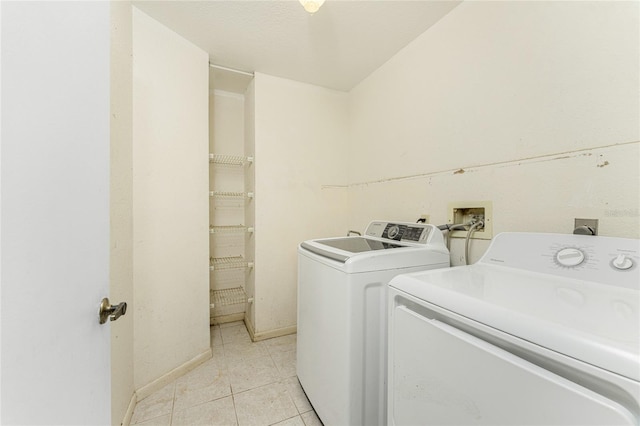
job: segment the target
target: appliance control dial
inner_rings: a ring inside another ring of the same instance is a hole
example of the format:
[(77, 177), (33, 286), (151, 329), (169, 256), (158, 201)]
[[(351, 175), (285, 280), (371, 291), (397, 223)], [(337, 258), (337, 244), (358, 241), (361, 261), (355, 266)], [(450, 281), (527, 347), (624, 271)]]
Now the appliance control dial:
[(576, 266), (580, 264), (585, 260), (585, 256), (583, 252), (579, 249), (575, 248), (565, 248), (556, 253), (556, 259), (559, 264), (566, 267), (572, 267)]
[(387, 237), (390, 239), (395, 239), (398, 234), (400, 231), (400, 229), (398, 225), (393, 225), (388, 229), (387, 233)]
[(629, 257), (624, 254), (620, 254), (615, 258), (613, 259), (612, 264), (615, 269), (621, 270), (625, 270), (630, 269), (633, 265), (633, 261)]

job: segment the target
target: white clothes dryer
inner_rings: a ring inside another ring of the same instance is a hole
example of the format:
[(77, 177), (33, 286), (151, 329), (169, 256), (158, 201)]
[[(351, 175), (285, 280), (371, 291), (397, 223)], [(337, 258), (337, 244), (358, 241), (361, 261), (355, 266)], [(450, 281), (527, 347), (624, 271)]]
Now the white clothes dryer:
[(370, 223), (363, 236), (330, 238), (306, 241), (300, 244), (298, 252), (297, 374), (304, 391), (324, 425), (363, 425), (372, 426), (385, 424), (387, 299), (388, 282), (398, 274), (450, 266), (450, 259), (441, 231), (432, 225), (424, 224), (374, 221)]
[(638, 425), (640, 417), (640, 240), (577, 235), (505, 233), (497, 236), (482, 259), (474, 265), (398, 276), (390, 282), (389, 310), (388, 425)]

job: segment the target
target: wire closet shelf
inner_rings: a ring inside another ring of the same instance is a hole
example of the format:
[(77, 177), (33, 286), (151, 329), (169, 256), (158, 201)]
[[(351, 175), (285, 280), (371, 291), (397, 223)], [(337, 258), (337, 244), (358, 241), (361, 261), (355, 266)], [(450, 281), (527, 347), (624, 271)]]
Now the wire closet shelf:
[(221, 191), (210, 191), (210, 197), (219, 198), (247, 198), (251, 199), (255, 196), (253, 192), (243, 192)]
[(209, 161), (210, 163), (227, 165), (242, 166), (246, 164), (251, 164), (254, 160), (253, 156), (238, 156), (218, 154), (209, 154)]
[(250, 262), (244, 259), (243, 256), (229, 256), (225, 257), (210, 257), (210, 270), (215, 271), (237, 269), (244, 269), (253, 267), (253, 262)]
[(209, 229), (211, 234), (217, 234), (240, 233), (253, 233), (255, 228), (242, 225), (220, 226), (215, 226), (211, 225)]
[(248, 298), (245, 290), (241, 287), (236, 287), (232, 288), (215, 290), (210, 290), (210, 309), (215, 310), (227, 306), (236, 305), (240, 305), (253, 302), (253, 298)]

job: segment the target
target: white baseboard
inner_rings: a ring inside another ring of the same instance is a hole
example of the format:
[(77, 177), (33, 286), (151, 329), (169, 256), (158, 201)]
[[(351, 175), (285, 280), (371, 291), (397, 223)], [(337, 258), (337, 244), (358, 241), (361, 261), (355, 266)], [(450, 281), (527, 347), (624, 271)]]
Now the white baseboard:
[(297, 333), (297, 326), (291, 326), (259, 333), (256, 333), (251, 323), (245, 319), (245, 324), (251, 338), (254, 342), (282, 336)]
[(244, 321), (244, 323), (252, 341), (255, 341), (254, 337), (255, 333), (255, 331), (253, 327), (253, 325), (249, 319), (245, 316)]
[(210, 347), (202, 353), (178, 367), (146, 385), (135, 391), (138, 402), (139, 401), (145, 398), (188, 372), (192, 370), (212, 357), (212, 351)]
[(245, 315), (246, 314), (244, 312), (233, 314), (228, 315), (212, 317), (210, 317), (210, 325), (218, 325), (226, 323), (240, 321), (244, 320), (245, 316)]
[(134, 392), (131, 397), (130, 402), (125, 413), (125, 415), (121, 423), (121, 426), (129, 426), (132, 418), (135, 407), (137, 403), (137, 397), (135, 392)]

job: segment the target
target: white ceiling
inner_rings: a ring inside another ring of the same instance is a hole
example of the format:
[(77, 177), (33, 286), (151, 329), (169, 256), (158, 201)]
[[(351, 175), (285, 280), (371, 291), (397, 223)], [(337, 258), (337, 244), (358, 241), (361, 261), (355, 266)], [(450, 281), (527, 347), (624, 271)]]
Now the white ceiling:
[(401, 49), (458, 5), (461, 1), (403, 0), (328, 0), (315, 15), (308, 14), (297, 0), (160, 1), (139, 0), (133, 2), (136, 7), (209, 53), (211, 63), (245, 71), (254, 71), (343, 91), (351, 89)]

